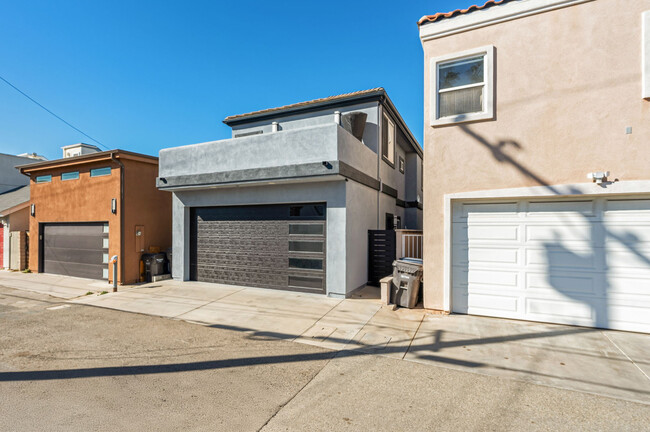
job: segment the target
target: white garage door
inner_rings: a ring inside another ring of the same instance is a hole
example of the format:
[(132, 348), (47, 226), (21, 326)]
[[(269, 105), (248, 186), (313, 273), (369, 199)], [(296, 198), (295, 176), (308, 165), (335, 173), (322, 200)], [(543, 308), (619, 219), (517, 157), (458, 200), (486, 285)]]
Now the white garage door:
[(454, 203), (453, 210), (452, 257), (452, 311), (461, 313), (645, 332), (650, 332), (650, 199), (601, 199), (586, 201), (549, 200), (545, 201), (525, 200), (500, 203)]

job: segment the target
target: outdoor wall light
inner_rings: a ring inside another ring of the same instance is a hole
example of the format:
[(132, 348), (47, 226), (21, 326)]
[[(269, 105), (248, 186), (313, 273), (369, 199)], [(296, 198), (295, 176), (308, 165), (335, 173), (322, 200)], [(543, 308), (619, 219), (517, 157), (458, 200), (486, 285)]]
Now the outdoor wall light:
[(594, 182), (599, 185), (603, 183), (603, 181), (607, 181), (607, 177), (608, 177), (610, 173), (609, 171), (606, 171), (602, 172), (592, 172), (587, 174), (587, 178), (591, 179)]
[(112, 201), (111, 206), (111, 210), (113, 214), (116, 214), (117, 210), (117, 202), (115, 198), (113, 198)]
[(33, 218), (35, 215), (35, 204), (31, 204), (30, 209), (30, 213)]

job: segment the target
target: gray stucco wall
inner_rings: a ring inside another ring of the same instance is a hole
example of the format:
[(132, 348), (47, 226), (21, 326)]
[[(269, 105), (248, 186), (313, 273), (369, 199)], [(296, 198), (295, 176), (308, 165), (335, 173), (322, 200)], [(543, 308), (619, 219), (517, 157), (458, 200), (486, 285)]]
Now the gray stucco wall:
[(287, 131), (322, 125), (334, 122), (334, 112), (339, 111), (342, 115), (351, 112), (365, 112), (368, 116), (366, 126), (364, 130), (363, 143), (376, 153), (377, 149), (378, 135), (377, 113), (379, 109), (379, 102), (370, 102), (359, 104), (336, 108), (329, 108), (313, 112), (294, 115), (289, 115), (279, 118), (250, 123), (243, 125), (232, 127), (232, 138), (239, 134), (243, 134), (261, 130), (265, 134), (271, 133), (272, 129), (272, 122), (277, 120), (280, 131)]
[(0, 193), (3, 193), (16, 188), (16, 187), (29, 184), (30, 178), (20, 173), (15, 167), (19, 165), (23, 165), (39, 161), (33, 159), (4, 154), (0, 154)]
[(346, 278), (347, 270), (346, 231), (346, 181), (331, 181), (295, 184), (269, 185), (174, 192), (173, 209), (173, 279), (189, 280), (189, 220), (191, 207), (212, 206), (222, 206), (311, 202), (327, 202), (327, 272), (326, 279), (328, 296), (342, 298), (357, 286), (349, 287)]
[(332, 121), (327, 124), (300, 129), (204, 143), (160, 150), (159, 177), (166, 177), (250, 170), (313, 163), (319, 164), (324, 161), (332, 162), (338, 160), (346, 163), (360, 171), (374, 176), (376, 161), (376, 154), (343, 128)]
[(346, 227), (347, 273), (346, 277), (348, 292), (366, 284), (368, 280), (368, 230), (378, 229), (377, 212), (377, 207), (379, 192), (371, 188), (352, 181), (347, 181), (346, 186), (347, 223)]

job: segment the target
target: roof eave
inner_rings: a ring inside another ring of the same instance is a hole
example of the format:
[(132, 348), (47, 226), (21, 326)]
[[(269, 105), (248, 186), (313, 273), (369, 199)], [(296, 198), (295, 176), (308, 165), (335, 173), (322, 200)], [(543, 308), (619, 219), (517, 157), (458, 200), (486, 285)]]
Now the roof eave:
[(116, 149), (102, 152), (93, 153), (72, 157), (46, 161), (42, 161), (29, 164), (19, 165), (15, 167), (23, 174), (34, 171), (38, 171), (52, 168), (90, 163), (97, 161), (110, 160), (112, 155), (118, 158), (138, 160), (142, 162), (158, 164), (158, 157), (148, 155), (122, 150)]
[(282, 117), (291, 114), (296, 114), (317, 111), (329, 107), (344, 106), (378, 100), (387, 93), (383, 89), (377, 91), (360, 95), (354, 95), (347, 97), (343, 97), (339, 99), (316, 102), (294, 107), (289, 107), (270, 111), (226, 117), (222, 122), (229, 126), (233, 126), (260, 121), (267, 120), (278, 117)]

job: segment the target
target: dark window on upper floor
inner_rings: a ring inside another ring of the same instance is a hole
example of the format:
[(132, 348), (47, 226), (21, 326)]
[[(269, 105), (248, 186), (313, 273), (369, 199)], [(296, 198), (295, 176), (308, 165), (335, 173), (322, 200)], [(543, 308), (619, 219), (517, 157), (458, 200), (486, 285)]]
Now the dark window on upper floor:
[(382, 121), (382, 158), (390, 165), (394, 168), (395, 160), (395, 147), (396, 139), (395, 126), (394, 122), (390, 119), (388, 115), (384, 113)]

